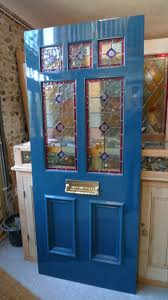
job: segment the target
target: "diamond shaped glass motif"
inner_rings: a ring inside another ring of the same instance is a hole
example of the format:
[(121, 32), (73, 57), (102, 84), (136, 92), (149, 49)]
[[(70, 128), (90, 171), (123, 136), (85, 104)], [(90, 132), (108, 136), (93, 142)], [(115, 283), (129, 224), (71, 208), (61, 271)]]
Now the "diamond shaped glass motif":
[(76, 56), (81, 62), (83, 60), (85, 56), (84, 55), (80, 50)]
[(76, 107), (75, 98), (76, 92), (75, 85), (75, 81), (71, 80), (67, 80), (65, 81), (48, 81), (42, 83), (43, 109), (44, 124), (45, 144), (46, 168), (52, 169), (67, 170), (77, 170), (77, 156), (76, 133)]
[(62, 150), (58, 152), (57, 155), (60, 159), (63, 159), (65, 156), (65, 154)]
[(40, 49), (41, 65), (41, 71), (44, 72), (48, 72), (57, 70), (61, 70), (62, 68), (62, 46), (60, 45), (55, 46), (45, 47)]
[(112, 38), (114, 39), (100, 40), (98, 43), (98, 63), (99, 67), (103, 67), (108, 66), (106, 67), (115, 66), (119, 66), (124, 65), (124, 39), (122, 38)]
[(109, 157), (109, 155), (105, 152), (101, 154), (100, 157), (103, 161), (106, 161)]
[(58, 103), (61, 103), (63, 100), (63, 98), (60, 94), (55, 97), (55, 101)]
[(69, 67), (70, 69), (87, 68), (91, 68), (92, 62), (92, 56), (91, 43), (89, 42), (80, 42), (82, 43), (77, 43), (69, 44), (68, 49), (68, 61)]
[(56, 127), (57, 131), (61, 133), (64, 129), (64, 125), (60, 122), (56, 125), (55, 129)]
[(107, 51), (106, 55), (110, 58), (114, 57), (116, 55), (116, 51), (112, 48), (111, 48)]
[(99, 128), (103, 133), (106, 133), (110, 127), (108, 125), (106, 122), (103, 122)]
[[(86, 108), (87, 124), (88, 136), (87, 134), (88, 155), (87, 159), (88, 163), (88, 171), (91, 172), (116, 173), (122, 173), (122, 169), (123, 167), (122, 163), (123, 157), (122, 147), (123, 143), (123, 93), (121, 92), (123, 88), (123, 79), (118, 77), (109, 77), (107, 78), (97, 78), (86, 80)], [(105, 53), (110, 49), (109, 45), (104, 52)], [(108, 59), (107, 55), (105, 54), (107, 58)]]
[(100, 96), (100, 97), (103, 102), (107, 101), (109, 98), (108, 94), (105, 92)]

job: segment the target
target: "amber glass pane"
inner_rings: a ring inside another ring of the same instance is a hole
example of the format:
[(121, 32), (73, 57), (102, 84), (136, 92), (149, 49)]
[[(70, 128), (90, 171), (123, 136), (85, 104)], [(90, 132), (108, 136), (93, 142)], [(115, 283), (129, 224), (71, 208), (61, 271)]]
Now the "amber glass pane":
[(75, 82), (71, 81), (67, 81), (65, 82), (55, 82), (43, 83), (43, 100), (44, 122), (45, 146), (46, 156), (46, 160), (47, 168), (66, 169), (76, 169), (76, 113), (75, 90)]
[(104, 40), (100, 40), (98, 45), (99, 51), (98, 56), (99, 54), (99, 65), (100, 67), (107, 66), (119, 66), (124, 64), (124, 39), (122, 38), (113, 38), (115, 39)]
[(51, 71), (60, 70), (62, 69), (62, 46), (57, 45), (59, 46), (55, 46), (49, 47), (41, 48), (41, 54), (40, 52), (41, 58), (41, 71), (43, 72), (47, 72)]
[(71, 69), (86, 68), (90, 68), (92, 64), (92, 58), (91, 43), (87, 42), (83, 43), (79, 43), (71, 44), (69, 46), (68, 57), (69, 55), (69, 68)]
[(88, 170), (94, 172), (115, 172), (122, 173), (122, 147), (123, 105), (123, 78), (107, 78), (105, 79), (86, 80), (86, 104), (88, 136)]
[(167, 57), (163, 55), (158, 56), (146, 56), (144, 59), (144, 86), (143, 109), (143, 128), (142, 128), (144, 135), (148, 135), (150, 141), (150, 136), (158, 135), (159, 134), (164, 133), (165, 127), (165, 115), (166, 105), (167, 83)]

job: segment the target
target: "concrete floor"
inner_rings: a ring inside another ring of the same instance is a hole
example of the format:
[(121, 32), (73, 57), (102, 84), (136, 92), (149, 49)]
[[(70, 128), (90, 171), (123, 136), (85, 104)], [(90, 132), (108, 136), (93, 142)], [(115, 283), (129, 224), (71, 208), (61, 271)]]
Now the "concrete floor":
[(138, 288), (137, 295), (133, 295), (117, 292), (95, 287), (77, 283), (59, 279), (46, 276), (38, 274), (37, 264), (32, 262), (24, 261), (23, 254), (23, 249), (12, 247), (6, 239), (0, 245), (0, 266), (6, 270), (10, 274), (18, 280), (23, 285), (29, 289), (43, 300), (109, 300), (168, 300), (168, 289), (145, 286), (139, 286)]

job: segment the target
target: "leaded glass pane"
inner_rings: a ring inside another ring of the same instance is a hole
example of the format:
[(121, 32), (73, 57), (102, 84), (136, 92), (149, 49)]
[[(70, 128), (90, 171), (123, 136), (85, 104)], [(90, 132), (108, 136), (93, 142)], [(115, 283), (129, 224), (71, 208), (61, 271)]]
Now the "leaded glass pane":
[(99, 42), (98, 49), (99, 51), (98, 55), (99, 67), (110, 66), (119, 66), (124, 65), (124, 39), (122, 38), (113, 38), (115, 39), (101, 40)]
[(143, 109), (143, 126), (142, 130), (145, 135), (149, 135), (149, 140), (151, 135), (154, 135), (164, 133), (165, 128), (165, 115), (166, 105), (167, 83), (167, 57), (163, 55), (158, 56), (152, 55), (154, 56), (146, 56), (144, 60), (144, 86)]
[(113, 172), (122, 173), (122, 143), (123, 135), (122, 137), (123, 111), (123, 78), (107, 78), (105, 79), (86, 80), (86, 105), (88, 136), (88, 170), (92, 172)]
[(43, 100), (44, 122), (45, 144), (46, 158), (47, 168), (60, 169), (76, 169), (76, 113), (75, 90), (75, 81), (66, 81), (64, 82), (55, 82), (43, 83)]
[(68, 55), (69, 57), (69, 69), (87, 68), (91, 68), (92, 64), (92, 56), (91, 43), (87, 42), (82, 42), (84, 43), (80, 43), (70, 44), (69, 47)]
[(62, 46), (58, 45), (56, 46), (54, 46), (42, 48), (40, 49), (41, 53), (41, 70), (42, 72), (46, 72), (60, 70), (62, 69)]

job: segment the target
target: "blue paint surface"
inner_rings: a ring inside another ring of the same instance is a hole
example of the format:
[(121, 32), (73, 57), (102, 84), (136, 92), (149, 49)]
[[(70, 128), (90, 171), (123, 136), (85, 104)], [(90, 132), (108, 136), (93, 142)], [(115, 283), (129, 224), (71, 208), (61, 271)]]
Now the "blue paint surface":
[[(144, 20), (143, 16), (141, 16), (96, 21), (88, 23), (63, 26), (25, 32), (25, 40), (27, 75), (27, 87), (29, 103), (32, 159), (33, 183), (39, 269), (40, 273), (98, 286), (132, 293), (136, 293), (136, 285), (138, 250), (139, 200), (140, 182), (141, 127), (142, 98), (143, 90)], [(110, 174), (88, 173), (86, 165), (86, 139), (85, 90), (85, 79), (102, 78), (108, 77), (124, 77), (124, 133), (123, 156), (123, 175)], [(69, 171), (49, 170), (45, 169), (45, 163), (43, 121), (41, 81), (56, 81), (67, 80), (76, 80), (77, 92), (77, 134), (78, 156), (78, 171)], [(125, 65), (121, 67), (98, 68), (98, 40), (113, 37), (125, 37)], [(68, 70), (68, 43), (92, 40), (93, 48), (93, 69)], [(40, 73), (40, 48), (49, 45), (58, 45), (63, 44), (63, 71)], [(100, 196), (73, 195), (69, 198), (64, 191), (66, 178), (71, 179), (100, 181)], [(94, 200), (100, 204), (94, 214), (90, 210)], [(98, 258), (98, 254), (106, 259), (92, 259), (92, 249), (94, 243), (94, 256)], [(115, 264), (111, 258), (116, 256), (120, 258), (121, 263)], [(71, 218), (63, 222), (66, 214), (70, 214)], [(109, 241), (108, 249), (105, 249), (108, 237)], [(96, 241), (90, 239), (96, 236), (98, 237)], [(90, 234), (94, 228), (95, 234)], [(101, 202), (104, 207), (101, 211)], [(66, 225), (68, 226), (66, 238)], [(57, 235), (57, 228), (60, 230)]]

